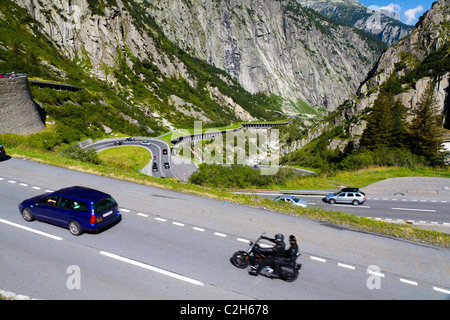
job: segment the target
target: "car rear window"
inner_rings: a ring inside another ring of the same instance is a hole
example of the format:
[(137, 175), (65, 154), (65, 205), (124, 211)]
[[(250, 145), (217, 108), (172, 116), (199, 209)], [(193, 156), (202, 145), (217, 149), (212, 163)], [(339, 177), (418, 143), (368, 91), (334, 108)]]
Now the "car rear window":
[(73, 210), (78, 211), (85, 212), (89, 212), (89, 208), (87, 204), (87, 203), (77, 200), (73, 200), (72, 207)]
[(94, 203), (94, 212), (96, 213), (100, 213), (105, 211), (115, 206), (116, 205), (116, 201), (110, 196), (107, 197), (102, 199)]

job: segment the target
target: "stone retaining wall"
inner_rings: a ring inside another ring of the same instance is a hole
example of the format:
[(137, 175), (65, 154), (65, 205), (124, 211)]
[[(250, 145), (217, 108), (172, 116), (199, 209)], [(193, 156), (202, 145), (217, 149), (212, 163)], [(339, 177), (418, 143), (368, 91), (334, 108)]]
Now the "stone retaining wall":
[(5, 78), (0, 78), (0, 133), (12, 133), (24, 135), (36, 133), (45, 129), (45, 124), (39, 112), (42, 108), (37, 104), (33, 100), (26, 75), (17, 77)]

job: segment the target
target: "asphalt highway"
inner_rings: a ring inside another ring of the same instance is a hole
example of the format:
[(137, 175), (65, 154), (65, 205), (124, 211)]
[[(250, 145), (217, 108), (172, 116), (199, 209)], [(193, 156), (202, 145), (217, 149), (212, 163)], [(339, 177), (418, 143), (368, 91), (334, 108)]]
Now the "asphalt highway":
[[(448, 233), (450, 232), (450, 209), (449, 211), (450, 198), (434, 198), (417, 196), (408, 198), (392, 196), (379, 196), (375, 195), (369, 196), (367, 193), (367, 199), (365, 203), (361, 205), (355, 206), (351, 204), (330, 204), (323, 201), (324, 195), (299, 194), (291, 194), (297, 197), (308, 201), (310, 207), (322, 207), (328, 210), (343, 212), (356, 215), (393, 223), (407, 223), (416, 226), (429, 228)], [(273, 192), (267, 193), (261, 192), (255, 194), (268, 198), (273, 199), (282, 194)]]
[[(11, 158), (0, 163), (0, 285), (0, 289), (42, 299), (275, 299), (283, 300), (316, 299), (448, 299), (450, 295), (450, 250), (443, 248), (366, 233), (353, 231), (278, 213), (141, 185), (19, 159)], [(25, 199), (51, 190), (55, 190), (72, 185), (80, 185), (98, 189), (112, 194), (119, 204), (123, 218), (121, 222), (102, 232), (74, 237), (65, 229), (37, 221), (29, 223), (22, 219), (16, 206)], [(298, 236), (301, 255), (297, 261), (303, 265), (298, 279), (292, 283), (269, 279), (262, 276), (254, 277), (230, 264), (229, 259), (235, 251), (248, 248), (247, 240), (255, 240), (263, 231), (269, 236), (279, 232), (287, 236), (294, 234)]]
[[(149, 150), (151, 154), (151, 157), (147, 166), (141, 169), (141, 172), (148, 175), (156, 177), (161, 177), (185, 182), (192, 173), (198, 169), (193, 162), (187, 160), (172, 156), (170, 152), (170, 147), (166, 142), (158, 139), (148, 138), (137, 138), (133, 141), (128, 141), (124, 138), (119, 139), (106, 139), (87, 146), (84, 148), (93, 148), (98, 151), (105, 149), (114, 147), (129, 146), (143, 147)], [(155, 162), (157, 166), (156, 170), (152, 169)], [(142, 144), (143, 140), (149, 142), (148, 144)], [(117, 142), (123, 143), (119, 145), (116, 145)], [(168, 169), (164, 164), (169, 164)]]

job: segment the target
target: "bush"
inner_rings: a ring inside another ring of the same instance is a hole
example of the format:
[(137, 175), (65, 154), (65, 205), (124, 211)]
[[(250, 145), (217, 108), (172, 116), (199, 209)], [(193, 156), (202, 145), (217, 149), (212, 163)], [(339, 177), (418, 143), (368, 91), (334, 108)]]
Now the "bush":
[(66, 149), (62, 152), (62, 155), (66, 157), (94, 164), (101, 164), (101, 162), (95, 149), (89, 148), (85, 150), (80, 148), (77, 144)]
[(374, 150), (362, 149), (358, 150), (344, 158), (339, 164), (337, 168), (344, 170), (355, 170), (375, 166), (391, 166), (408, 167), (412, 168), (426, 166), (427, 162), (425, 158), (414, 154), (407, 149), (397, 148), (378, 148)]
[(229, 167), (213, 164), (201, 164), (196, 172), (190, 177), (189, 182), (194, 184), (211, 187), (232, 188), (258, 188), (267, 187), (271, 185), (281, 185), (298, 174), (290, 169), (280, 168), (276, 174), (272, 175), (262, 175), (260, 171), (244, 165), (233, 165)]

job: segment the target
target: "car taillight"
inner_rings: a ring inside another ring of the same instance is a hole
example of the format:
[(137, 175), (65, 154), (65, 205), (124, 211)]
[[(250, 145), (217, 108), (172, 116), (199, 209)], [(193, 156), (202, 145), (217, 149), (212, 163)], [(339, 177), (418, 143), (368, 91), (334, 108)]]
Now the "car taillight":
[(96, 220), (96, 219), (95, 215), (91, 215), (90, 222), (90, 224), (95, 224)]

